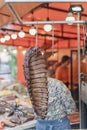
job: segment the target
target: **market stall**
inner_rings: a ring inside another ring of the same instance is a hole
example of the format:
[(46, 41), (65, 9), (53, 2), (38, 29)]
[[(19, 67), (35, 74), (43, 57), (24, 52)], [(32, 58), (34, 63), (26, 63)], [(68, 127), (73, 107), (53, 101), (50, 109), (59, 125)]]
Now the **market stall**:
[[(2, 32), (8, 31), (9, 32), (16, 32), (16, 33), (20, 32), (20, 30), (24, 29), (27, 36), (22, 39), (20, 37), (16, 39), (11, 39), (7, 41), (5, 41), (5, 45), (12, 45), (17, 47), (17, 52), (18, 52), (17, 57), (17, 64), (19, 68), (18, 67), (17, 79), (21, 81), (25, 84), (25, 82), (23, 74), (23, 64), (20, 65), (20, 63), (23, 63), (24, 57), (21, 53), (20, 48), (18, 48), (21, 44), (25, 51), (28, 47), (35, 46), (39, 45), (42, 49), (42, 51), (46, 52), (47, 55), (54, 55), (56, 51), (57, 53), (58, 55), (59, 49), (64, 49), (63, 54), (69, 54), (69, 52), (73, 49), (79, 50), (78, 51), (78, 69), (79, 87), (79, 91), (81, 86), (80, 83), (80, 48), (84, 47), (83, 48), (83, 53), (86, 54), (86, 45), (84, 41), (86, 34), (86, 13), (87, 9), (86, 8), (86, 0), (85, 0), (83, 4), (82, 1), (72, 1), (71, 0), (72, 4), (74, 2), (75, 5), (79, 5), (77, 4), (83, 5), (84, 10), (83, 10), (80, 12), (75, 12), (75, 15), (74, 13), (76, 20), (74, 21), (66, 21), (65, 18), (67, 12), (68, 14), (68, 9), (71, 3), (67, 1), (53, 1), (56, 2), (61, 2), (55, 5), (52, 1), (44, 1), (42, 2), (46, 2), (45, 5), (44, 3), (42, 4), (40, 3), (41, 1), (27, 1), (27, 6), (26, 5), (26, 3), (21, 3), (24, 1), (16, 1), (6, 0), (6, 9), (10, 8), (11, 12), (9, 12), (11, 22), (13, 19), (14, 21), (14, 22), (10, 23), (8, 18), (7, 21), (3, 21), (7, 24), (7, 28), (3, 25), (1, 29), (1, 35), (0, 39), (2, 36)], [(35, 27), (38, 33), (35, 34), (37, 35), (30, 36), (28, 30), (31, 26), (32, 23)], [(82, 121), (81, 115), (79, 118), (79, 113), (75, 113), (74, 119), (77, 115), (78, 116), (77, 120), (72, 121), (74, 120), (70, 116), (71, 124), (79, 124), (80, 121), (81, 119)], [(47, 32), (43, 31), (43, 24), (52, 24), (52, 30), (49, 32)], [(85, 103), (86, 101), (86, 91), (82, 89), (82, 99)], [(21, 127), (28, 127), (30, 128), (32, 123), (34, 126), (35, 124), (35, 122), (31, 121), (31, 123), (30, 122), (23, 125)], [(18, 9), (16, 5), (23, 7), (25, 5), (26, 8), (23, 12), (19, 9)], [(59, 59), (58, 57), (51, 61), (51, 62), (56, 64), (56, 63)], [(56, 19), (57, 14), (62, 17), (58, 17), (58, 19)], [(54, 14), (57, 10), (58, 12), (54, 17)], [(32, 2), (37, 2), (33, 6)], [(43, 12), (44, 10), (45, 17), (44, 17), (42, 12)], [(66, 51), (65, 53), (65, 49), (69, 49), (69, 51)], [(17, 18), (14, 20), (13, 15)], [(48, 61), (48, 66), (50, 63), (50, 61)], [(16, 127), (21, 129), (20, 126)], [(4, 8), (2, 8), (2, 11), (4, 11)], [(4, 42), (0, 42), (2, 45), (3, 43)], [(48, 4), (46, 4), (48, 2), (51, 2)], [(4, 23), (0, 23), (1, 25)], [(71, 26), (69, 25), (67, 24), (71, 24)], [(21, 58), (18, 59), (18, 56), (19, 57)], [(35, 8), (33, 7), (38, 6)], [(66, 3), (61, 3), (64, 2)], [(77, 3), (80, 2), (81, 2), (81, 3)], [(62, 7), (61, 9), (59, 8)], [(81, 18), (82, 20), (79, 19)], [(45, 19), (46, 21), (43, 20)], [(85, 28), (85, 31), (82, 30), (84, 30)], [(49, 52), (50, 49), (50, 54)], [(80, 97), (80, 92), (79, 95)], [(13, 129), (15, 128), (10, 128)], [(63, 12), (63, 16), (62, 14)], [(57, 48), (57, 52), (56, 50)], [(20, 76), (21, 74), (21, 78)]]

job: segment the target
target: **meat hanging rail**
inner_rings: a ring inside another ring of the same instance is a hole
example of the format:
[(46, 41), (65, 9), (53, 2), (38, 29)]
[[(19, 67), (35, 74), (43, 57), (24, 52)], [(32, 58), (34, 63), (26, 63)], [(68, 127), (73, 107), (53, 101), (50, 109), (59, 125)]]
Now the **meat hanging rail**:
[(69, 24), (69, 22), (73, 24), (87, 24), (87, 20), (82, 20), (68, 21), (53, 21), (55, 20), (51, 21), (23, 21), (20, 17), (15, 9), (12, 5), (11, 2), (7, 2), (7, 4), (9, 8), (18, 21), (20, 24), (25, 25), (29, 25), (34, 24), (32, 25), (37, 24), (35, 25), (42, 24)]

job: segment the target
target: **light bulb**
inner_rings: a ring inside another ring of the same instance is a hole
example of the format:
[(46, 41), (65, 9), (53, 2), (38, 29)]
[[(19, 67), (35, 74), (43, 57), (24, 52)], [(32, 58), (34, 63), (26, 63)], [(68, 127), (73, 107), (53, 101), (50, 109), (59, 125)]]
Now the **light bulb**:
[(17, 34), (13, 33), (11, 36), (11, 37), (14, 41), (17, 37)]
[(3, 43), (5, 42), (5, 38), (2, 37), (0, 40), (2, 44)]
[(25, 37), (25, 32), (21, 30), (18, 34), (19, 37), (21, 38)]
[(66, 23), (67, 21), (69, 25), (72, 25), (75, 20), (75, 17), (73, 17), (71, 12), (69, 12), (69, 13), (65, 20), (66, 20)]
[(21, 52), (25, 55), (26, 51), (25, 49), (24, 51)]
[(72, 10), (75, 12), (81, 12), (82, 8), (81, 10), (81, 7), (77, 6), (76, 7), (72, 7)]
[(44, 29), (47, 33), (48, 32), (52, 30), (52, 25), (48, 24), (44, 25)]
[(31, 35), (35, 35), (37, 32), (35, 28), (34, 27), (33, 25), (29, 31), (29, 32)]
[(4, 38), (5, 38), (6, 41), (10, 40), (10, 37), (7, 33)]

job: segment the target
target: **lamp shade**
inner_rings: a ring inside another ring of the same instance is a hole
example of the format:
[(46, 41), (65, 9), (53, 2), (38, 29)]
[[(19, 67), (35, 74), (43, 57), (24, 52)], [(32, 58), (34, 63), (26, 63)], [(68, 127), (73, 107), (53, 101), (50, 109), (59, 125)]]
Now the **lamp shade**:
[(11, 36), (11, 37), (14, 41), (17, 37), (17, 34), (13, 33)]
[(35, 26), (32, 26), (29, 31), (30, 34), (32, 35), (36, 35), (37, 31), (34, 27)]
[(21, 38), (25, 37), (25, 32), (21, 30), (18, 34), (19, 37)]
[(44, 30), (47, 32), (51, 31), (52, 29), (52, 25), (50, 24), (45, 24), (44, 26)]
[(6, 41), (9, 41), (10, 39), (10, 37), (7, 33), (4, 38), (5, 38)]
[(84, 9), (83, 9), (82, 5), (77, 4), (75, 5), (70, 5), (69, 12), (78, 13), (79, 12), (83, 12)]
[(69, 12), (68, 15), (65, 20), (66, 20), (66, 23), (67, 21), (69, 25), (73, 24), (74, 20), (75, 22), (75, 16), (74, 18), (71, 12)]
[(2, 37), (0, 40), (1, 43), (4, 43), (5, 42), (5, 38)]

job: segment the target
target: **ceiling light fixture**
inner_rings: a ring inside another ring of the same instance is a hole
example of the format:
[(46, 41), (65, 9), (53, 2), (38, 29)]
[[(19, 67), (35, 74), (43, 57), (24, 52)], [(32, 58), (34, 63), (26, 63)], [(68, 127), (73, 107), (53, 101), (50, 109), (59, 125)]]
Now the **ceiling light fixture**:
[(66, 20), (66, 23), (67, 21), (69, 25), (72, 25), (75, 20), (75, 18), (72, 13), (73, 12), (69, 12), (65, 20)]
[(23, 28), (21, 28), (21, 30), (18, 34), (18, 35), (20, 38), (24, 38), (25, 36), (25, 31), (24, 33)]
[(5, 43), (5, 38), (1, 37), (3, 38), (0, 38), (0, 42), (3, 43)]
[[(44, 25), (44, 29), (46, 32), (50, 32), (52, 29), (52, 25), (50, 24), (46, 24)], [(48, 20), (47, 19), (47, 21), (48, 21)]]
[(75, 20), (74, 16), (73, 18), (73, 13), (80, 13), (84, 10), (83, 9), (82, 5), (70, 5), (69, 10), (68, 16), (66, 17), (66, 21), (67, 21), (69, 25), (73, 24), (73, 23)]
[(82, 12), (84, 10), (82, 6), (83, 5), (78, 5), (80, 4), (76, 5), (70, 5), (69, 12), (78, 13), (78, 12)]
[(22, 29), (18, 34), (19, 37), (21, 38), (25, 37), (25, 33)]
[(35, 34), (36, 36), (37, 31), (34, 27), (33, 24), (29, 31), (30, 34), (34, 36)]
[[(34, 36), (34, 34), (35, 36), (37, 32), (36, 27), (35, 29), (33, 23), (29, 31), (29, 34)], [(31, 14), (32, 12), (32, 21), (34, 21), (34, 17), (33, 14), (34, 12), (32, 10)]]
[(9, 41), (10, 39), (10, 37), (8, 33), (4, 36), (4, 37), (6, 41)]
[[(44, 29), (46, 32), (50, 32), (52, 29), (52, 25), (50, 24), (46, 24), (44, 25)], [(49, 3), (47, 3), (47, 10), (48, 16), (46, 20), (46, 21), (50, 21), (49, 18)]]
[(17, 37), (17, 34), (13, 33), (11, 36), (11, 37), (14, 41)]

